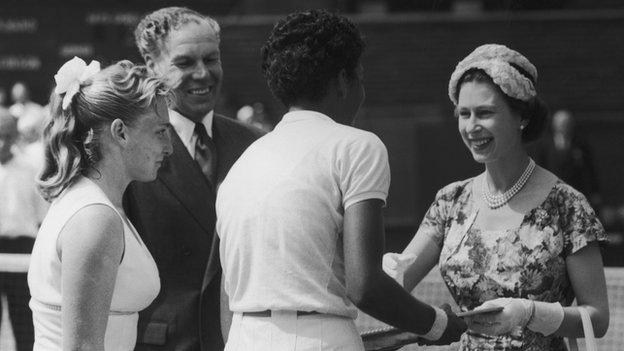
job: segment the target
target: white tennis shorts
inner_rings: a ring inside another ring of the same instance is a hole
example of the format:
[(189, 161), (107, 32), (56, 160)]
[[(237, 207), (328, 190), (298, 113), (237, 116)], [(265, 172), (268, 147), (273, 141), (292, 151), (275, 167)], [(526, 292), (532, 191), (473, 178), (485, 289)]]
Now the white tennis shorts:
[(364, 347), (360, 336), (352, 319), (328, 314), (316, 314), (297, 316), (296, 311), (272, 311), (271, 317), (244, 316), (240, 313), (234, 313), (225, 351), (358, 351), (364, 351)]

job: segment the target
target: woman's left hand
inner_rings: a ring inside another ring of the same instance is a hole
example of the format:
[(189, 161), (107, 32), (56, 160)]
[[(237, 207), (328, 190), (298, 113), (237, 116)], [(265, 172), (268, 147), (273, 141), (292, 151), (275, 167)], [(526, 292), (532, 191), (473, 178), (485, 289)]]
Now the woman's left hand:
[(479, 314), (469, 317), (464, 317), (469, 329), (475, 332), (484, 334), (493, 335), (509, 334), (515, 329), (524, 327), (529, 321), (532, 311), (532, 305), (530, 300), (517, 298), (498, 298), (493, 300), (487, 301), (474, 310), (478, 310), (487, 307), (503, 307), (503, 311), (497, 312)]

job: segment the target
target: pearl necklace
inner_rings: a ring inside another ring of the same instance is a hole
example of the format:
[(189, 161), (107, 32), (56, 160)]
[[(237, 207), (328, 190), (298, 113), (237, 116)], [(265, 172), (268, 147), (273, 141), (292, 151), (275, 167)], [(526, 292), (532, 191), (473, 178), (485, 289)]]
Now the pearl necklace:
[(521, 175), (511, 188), (506, 191), (502, 194), (498, 195), (492, 195), (489, 191), (488, 184), (487, 186), (486, 176), (483, 177), (482, 186), (482, 193), (483, 199), (490, 209), (496, 209), (501, 207), (505, 204), (522, 189), (532, 174), (534, 170), (536, 165), (533, 159), (530, 159), (529, 163)]

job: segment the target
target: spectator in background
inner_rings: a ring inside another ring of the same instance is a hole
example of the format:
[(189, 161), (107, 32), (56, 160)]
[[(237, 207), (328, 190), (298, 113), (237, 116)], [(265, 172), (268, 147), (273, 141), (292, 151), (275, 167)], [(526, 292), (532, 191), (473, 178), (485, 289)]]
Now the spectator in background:
[(31, 109), (24, 114), (18, 121), (18, 130), (20, 134), (20, 141), (19, 145), (28, 161), (37, 169), (41, 169), (43, 165), (43, 145), (42, 136), (46, 115), (49, 113), (46, 107), (39, 110), (35, 109)]
[(558, 110), (553, 114), (550, 127), (550, 133), (543, 143), (544, 146), (540, 152), (540, 156), (543, 160), (545, 167), (551, 171), (567, 183), (585, 195), (590, 201), (595, 209), (599, 209), (601, 204), (601, 196), (599, 190), (599, 182), (594, 168), (592, 150), (588, 143), (578, 131), (575, 121), (572, 114), (569, 110)]
[[(27, 254), (31, 253), (35, 237), (46, 210), (47, 205), (36, 191), (35, 183), (36, 171), (15, 145), (18, 138), (17, 120), (6, 110), (0, 112), (0, 253), (20, 253)], [(18, 351), (32, 350), (34, 337), (32, 316), (28, 304), (30, 298), (26, 273), (18, 273), (0, 272), (0, 294), (6, 294), (8, 302), (9, 316), (12, 324)]]
[(267, 116), (265, 107), (263, 103), (259, 102), (256, 102), (251, 105), (245, 105), (239, 109), (236, 116), (239, 121), (246, 123), (258, 128), (267, 132), (271, 131), (274, 127)]
[(41, 115), (43, 110), (42, 106), (30, 100), (30, 92), (28, 86), (23, 82), (16, 82), (13, 86), (11, 90), (11, 96), (14, 103), (10, 107), (9, 109), (12, 115), (19, 119), (20, 119), (24, 116), (31, 115)]
[(153, 183), (132, 183), (126, 194), (125, 209), (152, 253), (159, 267), (162, 286), (161, 293), (151, 306), (140, 314), (137, 350), (215, 351), (222, 350), (224, 346), (219, 313), (224, 312), (224, 324), (229, 324), (229, 310), (220, 306), (221, 267), (218, 256), (218, 238), (214, 232), (215, 220), (214, 204), (217, 188), (235, 161), (249, 145), (263, 133), (259, 130), (216, 113), (214, 109), (220, 90), (223, 74), (220, 51), (220, 26), (213, 18), (183, 7), (167, 7), (144, 16), (135, 31), (136, 44), (151, 71), (162, 78), (174, 92), (174, 98), (170, 105), (173, 152)]

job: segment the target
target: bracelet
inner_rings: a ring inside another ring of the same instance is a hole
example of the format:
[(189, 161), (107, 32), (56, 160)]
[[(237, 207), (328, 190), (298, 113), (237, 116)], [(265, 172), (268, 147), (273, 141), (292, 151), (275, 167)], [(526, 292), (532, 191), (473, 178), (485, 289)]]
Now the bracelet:
[(428, 340), (434, 341), (440, 339), (446, 328), (448, 323), (448, 317), (445, 311), (437, 307), (433, 307), (436, 313), (435, 319), (429, 331), (425, 334), (420, 336)]
[(361, 337), (366, 337), (374, 335), (398, 330), (397, 328), (390, 326), (384, 326), (386, 327), (381, 327), (365, 331), (360, 334)]

